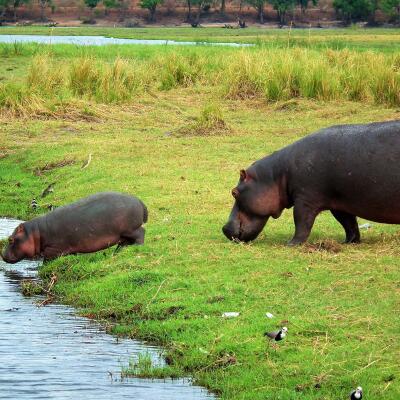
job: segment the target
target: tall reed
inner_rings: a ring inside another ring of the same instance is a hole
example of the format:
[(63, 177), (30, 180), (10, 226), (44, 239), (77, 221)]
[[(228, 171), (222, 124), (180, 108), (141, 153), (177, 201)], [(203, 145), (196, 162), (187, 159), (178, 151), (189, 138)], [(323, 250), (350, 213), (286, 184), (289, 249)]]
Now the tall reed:
[(62, 61), (42, 52), (33, 58), (24, 82), (20, 85), (5, 83), (0, 87), (0, 107), (9, 110), (14, 109), (31, 108), (33, 104), (39, 104), (72, 100), (88, 100), (108, 104), (134, 101), (139, 94), (149, 90), (169, 90), (180, 87), (198, 86), (200, 91), (205, 85), (224, 98), (234, 99), (257, 98), (274, 101), (304, 98), (323, 100), (346, 100), (396, 106), (400, 106), (400, 56), (396, 55), (368, 52), (363, 53), (346, 50), (335, 51), (331, 50), (319, 51), (296, 47), (284, 49), (244, 49), (236, 52), (232, 51), (210, 58), (205, 50), (185, 52), (176, 50), (147, 58), (139, 59), (123, 59), (118, 57), (111, 61), (98, 58), (94, 55), (70, 60)]

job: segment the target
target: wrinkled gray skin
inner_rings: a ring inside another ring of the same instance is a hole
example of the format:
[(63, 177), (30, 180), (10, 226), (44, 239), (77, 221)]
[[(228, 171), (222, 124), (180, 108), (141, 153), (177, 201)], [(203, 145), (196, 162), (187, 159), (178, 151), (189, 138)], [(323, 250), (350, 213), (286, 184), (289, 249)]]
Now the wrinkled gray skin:
[(148, 212), (146, 206), (138, 199), (129, 195), (112, 192), (102, 192), (85, 198), (66, 206), (58, 208), (47, 214), (33, 219), (19, 225), (10, 237), (9, 242), (3, 252), (2, 259), (8, 263), (15, 263), (23, 259), (31, 259), (42, 257), (46, 260), (69, 254), (95, 252), (117, 244), (121, 246), (132, 244), (143, 244), (145, 231), (142, 225), (147, 222)]
[(355, 243), (361, 241), (356, 216), (373, 221), (392, 224), (400, 224), (400, 120), (362, 125), (353, 125), (333, 126), (306, 137), (254, 163), (246, 170), (241, 170), (239, 183), (232, 191), (235, 202), (227, 224), (223, 228), (223, 232), (227, 238), (246, 242), (255, 239), (263, 229), (269, 217), (278, 218), (284, 209), (294, 207), (295, 234), (289, 244), (294, 245), (304, 243), (310, 234), (315, 218), (321, 211), (329, 210), (344, 229), (347, 243)]

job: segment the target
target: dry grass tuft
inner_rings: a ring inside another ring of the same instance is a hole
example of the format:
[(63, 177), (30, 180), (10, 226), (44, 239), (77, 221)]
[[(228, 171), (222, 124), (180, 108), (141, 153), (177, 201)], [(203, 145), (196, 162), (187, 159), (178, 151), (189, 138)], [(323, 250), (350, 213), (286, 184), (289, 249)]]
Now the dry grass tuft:
[(180, 136), (199, 136), (222, 135), (228, 134), (232, 132), (231, 128), (229, 126), (226, 122), (224, 118), (221, 106), (217, 103), (213, 102), (209, 102), (204, 105), (199, 114), (195, 119), (195, 121), (191, 123), (186, 126), (179, 128), (176, 134)]
[(303, 247), (305, 252), (310, 253), (322, 251), (330, 253), (338, 253), (342, 251), (342, 247), (340, 244), (333, 240), (325, 239), (327, 240), (321, 240), (315, 243), (306, 243)]
[(55, 169), (60, 168), (67, 166), (72, 165), (76, 163), (75, 159), (68, 158), (64, 158), (64, 159), (57, 161), (47, 163), (34, 169), (34, 175), (39, 176), (46, 172), (51, 171)]

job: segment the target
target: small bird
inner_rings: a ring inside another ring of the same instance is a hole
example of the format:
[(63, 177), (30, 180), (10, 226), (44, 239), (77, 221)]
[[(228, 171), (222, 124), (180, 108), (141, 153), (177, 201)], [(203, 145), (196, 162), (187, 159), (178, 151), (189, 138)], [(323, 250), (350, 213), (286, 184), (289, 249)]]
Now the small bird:
[(54, 192), (54, 183), (49, 184), (46, 188), (45, 188), (41, 194), (41, 198), (43, 198), (49, 194), (53, 192)]
[(264, 336), (268, 336), (271, 339), (275, 341), (280, 341), (284, 339), (288, 331), (287, 327), (282, 327), (280, 330), (271, 332), (265, 332)]
[(36, 210), (39, 206), (35, 198), (33, 198), (30, 205), (33, 210)]
[(92, 154), (90, 153), (87, 160), (81, 167), (81, 169), (84, 169), (88, 167), (91, 162), (92, 158)]
[(57, 207), (52, 204), (48, 204), (47, 207), (47, 209), (50, 211), (52, 211)]
[(363, 396), (362, 387), (358, 386), (350, 395), (350, 400), (361, 400)]

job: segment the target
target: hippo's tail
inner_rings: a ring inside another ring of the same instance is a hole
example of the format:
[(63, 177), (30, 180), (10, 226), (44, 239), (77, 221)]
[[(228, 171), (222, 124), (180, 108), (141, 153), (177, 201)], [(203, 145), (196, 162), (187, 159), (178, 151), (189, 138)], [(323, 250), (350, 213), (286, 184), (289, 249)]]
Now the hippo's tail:
[(148, 220), (148, 210), (144, 203), (141, 200), (141, 203), (143, 207), (143, 223), (146, 223)]

